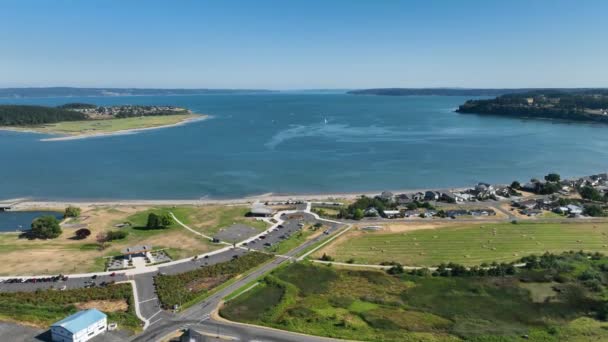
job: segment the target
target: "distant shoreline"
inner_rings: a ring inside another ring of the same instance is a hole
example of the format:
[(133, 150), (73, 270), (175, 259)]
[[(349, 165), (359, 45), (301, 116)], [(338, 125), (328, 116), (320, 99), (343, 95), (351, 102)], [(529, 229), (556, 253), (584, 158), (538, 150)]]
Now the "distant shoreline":
[(53, 141), (64, 141), (85, 139), (115, 136), (136, 134), (140, 132), (161, 129), (175, 127), (209, 119), (209, 115), (196, 114), (196, 116), (188, 118), (176, 123), (150, 127), (135, 128), (115, 131), (111, 132), (87, 133), (82, 133), (71, 135), (56, 133), (42, 132), (32, 128), (33, 129), (22, 127), (12, 127), (6, 126), (0, 127), (0, 130), (24, 133), (30, 133), (50, 135), (60, 135), (55, 137), (39, 139), (42, 141), (48, 142)]

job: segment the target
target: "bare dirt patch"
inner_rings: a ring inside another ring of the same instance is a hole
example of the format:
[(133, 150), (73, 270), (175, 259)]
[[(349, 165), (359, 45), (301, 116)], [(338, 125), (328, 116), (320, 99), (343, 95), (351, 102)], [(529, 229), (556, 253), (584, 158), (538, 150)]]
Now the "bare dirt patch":
[(73, 303), (78, 309), (83, 310), (94, 308), (104, 312), (126, 312), (128, 309), (128, 303), (124, 300), (97, 300), (93, 301)]
[(211, 289), (221, 284), (230, 278), (230, 276), (222, 276), (198, 279), (187, 284), (187, 288), (191, 289), (191, 291), (199, 291)]

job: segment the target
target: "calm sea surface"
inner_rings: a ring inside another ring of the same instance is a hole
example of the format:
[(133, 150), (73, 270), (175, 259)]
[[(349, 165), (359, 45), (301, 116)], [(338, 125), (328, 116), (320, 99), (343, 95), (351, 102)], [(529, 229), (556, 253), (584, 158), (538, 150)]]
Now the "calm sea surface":
[(431, 96), (391, 97), (321, 94), (282, 93), (282, 94), (27, 99), (0, 99), (1, 103), (57, 105), (68, 102), (85, 102), (103, 105), (124, 104), (163, 104), (185, 106), (197, 112), (213, 115), (212, 119), (179, 127), (143, 132), (139, 134), (69, 141), (41, 142), (43, 135), (0, 131), (0, 198), (30, 196), (42, 199), (157, 199), (231, 198), (269, 192), (290, 193), (351, 192), (388, 189), (410, 189), (466, 186), (480, 181), (507, 182), (541, 176), (552, 170), (565, 176), (584, 175), (608, 170), (608, 125), (552, 122), (457, 114), (452, 110), (468, 98)]

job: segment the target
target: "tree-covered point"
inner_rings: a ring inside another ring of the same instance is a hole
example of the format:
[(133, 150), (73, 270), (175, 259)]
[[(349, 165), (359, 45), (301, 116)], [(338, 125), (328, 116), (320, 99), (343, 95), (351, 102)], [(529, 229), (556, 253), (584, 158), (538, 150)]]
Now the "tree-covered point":
[(66, 103), (66, 104), (58, 106), (57, 108), (70, 109), (92, 109), (97, 108), (97, 105), (84, 103)]
[(47, 124), (65, 121), (75, 121), (86, 120), (87, 116), (84, 114), (76, 111), (59, 108), (28, 105), (0, 105), (0, 126), (25, 126)]
[(471, 100), (467, 101), (456, 110), (460, 113), (487, 114), (505, 116), (551, 118), (567, 120), (584, 121), (608, 122), (608, 115), (604, 113), (608, 110), (608, 89), (588, 89), (586, 90), (539, 90), (515, 94), (506, 94), (493, 99)]

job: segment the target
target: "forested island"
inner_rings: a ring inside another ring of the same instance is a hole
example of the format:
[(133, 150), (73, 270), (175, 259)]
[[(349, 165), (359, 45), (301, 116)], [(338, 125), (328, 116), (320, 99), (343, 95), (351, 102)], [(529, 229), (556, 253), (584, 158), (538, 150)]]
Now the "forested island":
[(20, 131), (25, 131), (54, 134), (59, 134), (74, 137), (111, 134), (171, 126), (185, 123), (190, 121), (203, 119), (207, 116), (195, 114), (186, 108), (171, 106), (150, 106), (136, 105), (104, 106), (82, 103), (69, 103), (55, 107), (24, 105), (0, 105), (0, 129)]
[(539, 90), (522, 93), (501, 95), (493, 99), (471, 100), (467, 101), (456, 110), (458, 113), (484, 114), (517, 117), (555, 119), (577, 121), (587, 121), (608, 123), (608, 89), (581, 89), (568, 91), (558, 90)]
[(521, 93), (531, 91), (531, 88), (515, 89), (500, 88), (492, 89), (466, 88), (376, 88), (372, 89), (365, 89), (348, 91), (347, 94), (358, 95), (368, 95), (391, 96), (498, 96), (510, 93)]

